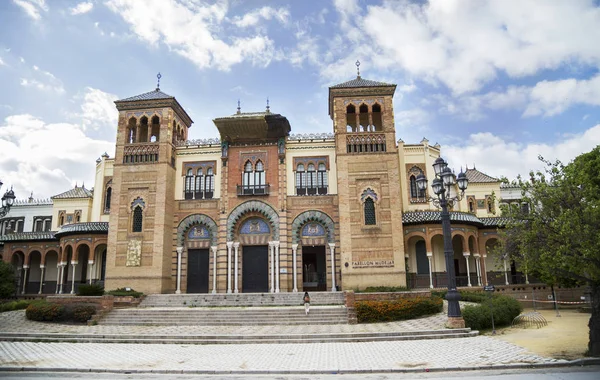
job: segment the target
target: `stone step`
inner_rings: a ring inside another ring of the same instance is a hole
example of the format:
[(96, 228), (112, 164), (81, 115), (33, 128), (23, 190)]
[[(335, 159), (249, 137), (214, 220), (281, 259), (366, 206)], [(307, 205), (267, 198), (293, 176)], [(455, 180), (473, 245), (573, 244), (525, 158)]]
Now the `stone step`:
[(181, 336), (171, 335), (145, 335), (123, 334), (104, 334), (100, 335), (88, 334), (81, 334), (77, 335), (69, 334), (34, 333), (3, 333), (3, 340), (8, 341), (64, 342), (109, 343), (135, 343), (158, 344), (246, 344), (269, 343), (315, 343), (348, 342), (389, 341), (428, 339), (442, 339), (472, 337), (478, 335), (478, 331), (473, 331), (469, 329), (449, 329), (447, 330), (424, 330), (376, 333), (336, 333), (314, 334), (285, 334), (263, 335), (185, 335)]
[[(278, 306), (298, 306), (303, 304), (303, 293), (228, 293), (206, 294), (155, 294), (149, 295), (141, 302), (140, 307), (172, 307), (201, 306)], [(310, 292), (311, 301), (311, 305), (344, 305), (344, 294), (341, 292)]]
[(347, 320), (343, 319), (329, 320), (314, 320), (303, 320), (268, 321), (204, 321), (200, 322), (196, 321), (182, 321), (176, 320), (164, 321), (108, 321), (100, 323), (99, 324), (107, 326), (111, 325), (128, 326), (255, 326), (286, 325), (330, 325), (347, 324)]

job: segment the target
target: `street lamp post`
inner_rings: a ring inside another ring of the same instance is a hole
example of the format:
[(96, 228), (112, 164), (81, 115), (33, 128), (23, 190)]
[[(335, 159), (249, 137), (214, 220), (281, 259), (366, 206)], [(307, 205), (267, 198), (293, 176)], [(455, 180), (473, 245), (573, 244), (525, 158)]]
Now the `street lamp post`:
[[(14, 192), (13, 191), (11, 186), (11, 189), (6, 191), (6, 193), (2, 196), (1, 201), (2, 199), (2, 205), (0, 209), (0, 218), (1, 218), (7, 215), (14, 202), (15, 198)], [(1, 188), (3, 184), (1, 180), (0, 183), (0, 188)]]
[[(442, 209), (441, 216), (444, 246), (444, 251), (448, 281), (446, 298), (448, 302), (448, 326), (452, 328), (459, 328), (464, 327), (464, 321), (462, 317), (459, 304), (460, 298), (460, 294), (457, 290), (454, 262), (454, 255), (452, 242), (450, 216), (448, 207), (461, 200), (468, 185), (468, 180), (465, 174), (461, 171), (457, 177), (454, 174), (448, 167), (446, 161), (439, 156), (433, 164), (435, 174), (435, 178), (432, 182), (432, 189), (436, 197), (429, 197), (426, 199)], [(418, 188), (421, 192), (426, 190), (428, 181), (425, 175), (421, 172), (416, 179)], [(455, 185), (459, 186), (460, 194), (451, 194)]]

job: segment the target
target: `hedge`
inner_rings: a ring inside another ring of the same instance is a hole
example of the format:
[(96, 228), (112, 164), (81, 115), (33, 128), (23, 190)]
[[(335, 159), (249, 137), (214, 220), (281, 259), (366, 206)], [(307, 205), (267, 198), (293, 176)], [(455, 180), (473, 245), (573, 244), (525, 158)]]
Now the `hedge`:
[(127, 290), (127, 288), (119, 288), (115, 290), (108, 291), (107, 294), (115, 296), (133, 296), (131, 297), (138, 298), (140, 297), (145, 293), (141, 292), (137, 292), (129, 287), (130, 290)]
[(363, 293), (382, 292), (399, 292), (408, 291), (410, 290), (406, 287), (399, 286), (395, 287), (385, 286), (376, 286), (372, 287), (367, 287), (366, 289), (357, 291), (357, 293)]
[(355, 306), (356, 310), (358, 323), (384, 322), (411, 319), (427, 315), (435, 314), (441, 312), (443, 308), (443, 300), (438, 297), (414, 297), (416, 298), (402, 299), (391, 301), (362, 301), (356, 302)]
[(82, 303), (76, 303), (64, 305), (45, 301), (34, 301), (26, 308), (26, 316), (29, 320), (40, 321), (58, 322), (60, 321), (87, 322), (96, 311), (94, 304)]
[(80, 296), (100, 296), (104, 295), (104, 287), (100, 285), (94, 284), (83, 284), (78, 287), (77, 291), (77, 295)]
[(4, 312), (17, 310), (26, 309), (32, 301), (24, 300), (16, 300), (18, 301), (13, 301), (7, 302), (0, 304), (0, 312)]
[(62, 320), (65, 314), (65, 309), (64, 305), (53, 303), (49, 303), (45, 301), (37, 301), (31, 303), (26, 310), (26, 316), (29, 320), (40, 321), (58, 321)]
[(492, 328), (491, 313), (493, 309), (494, 323), (496, 327), (507, 326), (511, 324), (514, 318), (522, 312), (522, 306), (517, 299), (507, 296), (498, 295), (486, 300), (479, 305), (466, 305), (462, 312), (466, 327), (469, 327), (474, 330), (482, 330)]
[[(492, 296), (483, 291), (459, 291), (461, 297), (461, 301), (477, 303), (483, 302), (487, 300)], [(437, 296), (441, 298), (446, 299), (447, 291), (432, 291), (431, 294)]]

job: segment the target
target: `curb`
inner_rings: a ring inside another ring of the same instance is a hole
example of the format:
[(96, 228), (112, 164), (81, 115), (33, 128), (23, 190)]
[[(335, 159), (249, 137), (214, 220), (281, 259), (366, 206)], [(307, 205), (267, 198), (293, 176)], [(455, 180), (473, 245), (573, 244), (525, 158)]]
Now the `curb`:
[(196, 375), (300, 375), (333, 374), (354, 374), (377, 373), (410, 373), (433, 372), (462, 372), (486, 370), (530, 369), (551, 368), (600, 365), (600, 358), (583, 358), (570, 361), (544, 363), (522, 364), (508, 364), (490, 365), (470, 367), (445, 367), (423, 368), (405, 368), (345, 370), (341, 369), (317, 370), (253, 370), (231, 371), (209, 370), (155, 370), (133, 369), (102, 369), (53, 367), (0, 367), (0, 372), (67, 372), (100, 373), (143, 374), (173, 374)]

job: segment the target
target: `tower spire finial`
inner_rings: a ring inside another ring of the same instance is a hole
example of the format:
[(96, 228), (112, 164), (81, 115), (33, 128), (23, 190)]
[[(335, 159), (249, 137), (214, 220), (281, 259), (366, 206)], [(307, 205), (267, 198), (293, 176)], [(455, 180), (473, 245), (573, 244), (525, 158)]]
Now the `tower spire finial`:
[(160, 71), (157, 75), (157, 79), (158, 79), (156, 91), (159, 91), (160, 89), (160, 80), (162, 76), (160, 73)]
[(267, 96), (266, 103), (266, 112), (269, 113), (270, 113), (270, 108), (269, 99)]
[(360, 62), (358, 59), (355, 64), (357, 68), (357, 78), (360, 78)]
[(237, 114), (240, 114), (241, 112), (241, 106), (240, 99), (238, 99), (237, 106)]

